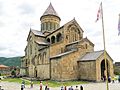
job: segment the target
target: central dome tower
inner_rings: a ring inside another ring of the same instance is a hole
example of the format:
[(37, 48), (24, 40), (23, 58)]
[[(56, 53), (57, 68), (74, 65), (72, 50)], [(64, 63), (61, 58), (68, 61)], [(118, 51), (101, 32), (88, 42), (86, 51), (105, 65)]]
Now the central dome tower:
[(51, 3), (50, 4), (46, 10), (40, 18), (41, 24), (41, 30), (42, 32), (46, 31), (50, 31), (55, 30), (60, 27), (60, 22), (61, 20), (57, 13), (53, 7)]

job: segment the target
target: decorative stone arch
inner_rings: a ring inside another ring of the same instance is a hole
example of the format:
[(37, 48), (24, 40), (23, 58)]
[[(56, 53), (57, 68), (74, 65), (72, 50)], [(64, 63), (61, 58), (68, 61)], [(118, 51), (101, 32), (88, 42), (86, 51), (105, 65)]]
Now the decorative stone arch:
[[(105, 68), (105, 62), (104, 55), (102, 55), (102, 57), (101, 55), (97, 61), (96, 59), (96, 79), (97, 81), (101, 81), (102, 80), (104, 76), (106, 71)], [(106, 57), (107, 67), (107, 72), (108, 74), (106, 75), (113, 77), (114, 73), (113, 72), (113, 62), (109, 55), (107, 53)]]
[(43, 64), (45, 62), (46, 58), (46, 52), (43, 52)]
[[(101, 68), (101, 79), (105, 78), (106, 73), (104, 72), (106, 71), (105, 66), (105, 61), (104, 58), (101, 62), (100, 66)], [(109, 60), (106, 60), (107, 70), (107, 76), (110, 76), (110, 71), (109, 66), (110, 68), (109, 64), (110, 65), (108, 61)]]
[(53, 37), (52, 35), (51, 40), (51, 44), (55, 43), (55, 39), (56, 40), (54, 35)]
[(39, 55), (37, 55), (37, 66), (39, 63)]
[(72, 24), (68, 26), (67, 29), (66, 36), (67, 42), (70, 42), (68, 43), (76, 41), (82, 39), (79, 37), (83, 37), (80, 35), (82, 35), (82, 31), (80, 31), (76, 25)]
[(58, 42), (62, 40), (62, 34), (60, 33), (59, 32), (56, 36), (56, 41)]
[(41, 52), (38, 57), (39, 63), (37, 64), (41, 64), (42, 58)]

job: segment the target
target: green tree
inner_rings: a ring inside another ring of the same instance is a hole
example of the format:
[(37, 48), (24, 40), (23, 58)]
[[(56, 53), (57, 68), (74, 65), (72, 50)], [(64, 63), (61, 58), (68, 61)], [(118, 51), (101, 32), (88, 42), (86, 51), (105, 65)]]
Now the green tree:
[(16, 70), (12, 70), (11, 75), (14, 77), (16, 77)]

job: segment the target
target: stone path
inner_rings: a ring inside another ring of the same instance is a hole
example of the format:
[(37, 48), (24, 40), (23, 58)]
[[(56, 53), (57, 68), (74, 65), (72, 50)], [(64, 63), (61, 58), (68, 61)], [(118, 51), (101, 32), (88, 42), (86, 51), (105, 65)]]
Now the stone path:
[[(106, 90), (106, 83), (91, 83), (89, 84), (85, 84), (81, 85), (85, 88), (82, 90)], [(0, 86), (2, 86), (2, 89), (7, 90), (22, 90), (20, 88), (20, 84), (19, 83), (15, 83), (11, 82), (12, 83), (8, 82), (0, 82)], [(120, 83), (116, 83), (118, 82), (114, 83), (109, 83), (109, 90), (120, 90)], [(36, 84), (36, 86), (35, 84), (33, 88), (30, 88), (30, 85), (27, 85), (24, 90), (39, 90), (39, 85)], [(50, 86), (50, 90), (60, 90), (60, 87), (55, 88), (51, 88)], [(72, 87), (75, 88), (75, 86)], [(78, 86), (80, 86), (79, 84)], [(43, 89), (44, 90), (44, 86)]]

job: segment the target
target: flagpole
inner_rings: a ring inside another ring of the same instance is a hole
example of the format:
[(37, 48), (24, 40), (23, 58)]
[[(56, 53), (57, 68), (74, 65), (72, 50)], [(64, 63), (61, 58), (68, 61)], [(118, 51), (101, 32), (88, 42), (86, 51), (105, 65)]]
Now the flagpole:
[(105, 64), (105, 68), (106, 80), (106, 85), (107, 83), (106, 89), (109, 90), (108, 83), (108, 73), (107, 66), (106, 53), (106, 49), (105, 42), (105, 38), (104, 25), (103, 12), (102, 1), (101, 4), (101, 9), (102, 13), (101, 11), (102, 17), (102, 24), (103, 34), (103, 38), (104, 50), (104, 56)]

